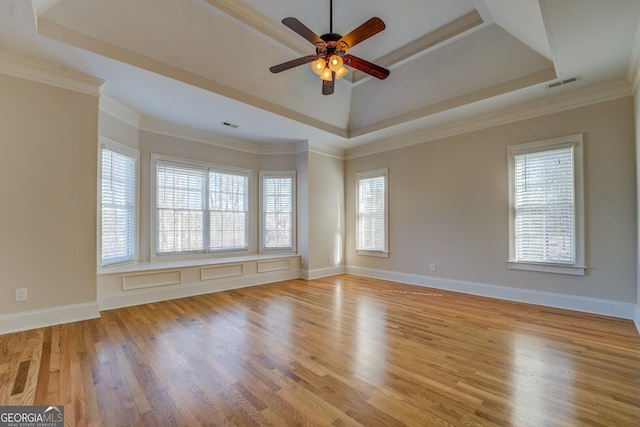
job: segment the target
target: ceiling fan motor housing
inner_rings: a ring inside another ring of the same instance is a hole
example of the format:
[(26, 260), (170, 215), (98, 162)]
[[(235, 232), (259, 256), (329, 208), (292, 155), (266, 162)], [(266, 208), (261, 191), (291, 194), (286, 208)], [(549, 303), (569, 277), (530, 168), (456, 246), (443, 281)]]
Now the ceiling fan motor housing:
[(320, 42), (316, 44), (316, 52), (319, 56), (326, 57), (336, 54), (342, 56), (348, 48), (348, 45), (343, 41), (339, 41), (343, 38), (342, 35), (335, 33), (326, 33), (319, 37), (325, 42), (323, 46)]

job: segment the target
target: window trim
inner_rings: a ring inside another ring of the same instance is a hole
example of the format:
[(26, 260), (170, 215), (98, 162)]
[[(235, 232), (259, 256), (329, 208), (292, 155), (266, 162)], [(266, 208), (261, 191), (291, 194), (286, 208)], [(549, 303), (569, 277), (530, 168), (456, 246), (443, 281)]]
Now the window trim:
[[(296, 170), (269, 170), (259, 172), (259, 204), (260, 208), (259, 221), (259, 249), (260, 253), (268, 253), (272, 252), (285, 253), (296, 253), (297, 249), (297, 193)], [(265, 242), (265, 230), (264, 217), (265, 213), (264, 178), (291, 178), (292, 182), (292, 246), (289, 248), (267, 248), (264, 246)]]
[[(140, 155), (139, 150), (133, 148), (103, 136), (99, 135), (98, 140), (99, 144), (98, 157), (98, 175), (97, 184), (98, 188), (97, 207), (97, 265), (98, 269), (108, 268), (114, 266), (121, 266), (139, 263), (140, 237)], [(104, 148), (131, 158), (135, 159), (135, 213), (134, 224), (135, 230), (133, 244), (133, 255), (131, 259), (116, 262), (102, 263), (102, 157)]]
[[(584, 217), (584, 193), (583, 134), (576, 134), (567, 136), (508, 146), (509, 224), (509, 254), (508, 265), (510, 269), (574, 275), (584, 275), (586, 268), (585, 262)], [(565, 148), (573, 148), (574, 184), (574, 229), (575, 233), (574, 250), (574, 264), (524, 262), (516, 260), (515, 199), (515, 156), (519, 155)]]
[[(355, 193), (356, 201), (355, 205), (356, 209), (355, 211), (356, 221), (355, 235), (356, 243), (355, 241), (356, 254), (364, 256), (382, 257), (386, 258), (389, 257), (389, 208), (388, 197), (389, 191), (388, 168), (380, 168), (377, 169), (356, 173), (356, 189)], [(360, 228), (359, 219), (359, 206), (360, 180), (372, 178), (381, 176), (384, 178), (384, 200), (385, 204), (384, 215), (385, 232), (384, 241), (384, 246), (383, 250), (377, 250), (363, 249), (359, 248), (359, 232)]]
[[(231, 256), (241, 256), (251, 253), (252, 239), (251, 224), (252, 220), (251, 201), (253, 197), (252, 170), (248, 169), (168, 156), (160, 154), (151, 153), (150, 182), (149, 237), (149, 261), (154, 262), (191, 259), (219, 258)], [(214, 170), (218, 172), (242, 175), (247, 177), (246, 209), (247, 219), (245, 230), (247, 241), (246, 249), (214, 250), (209, 250), (209, 220), (205, 214), (209, 212), (208, 201), (205, 205), (204, 234), (204, 249), (196, 251), (170, 252), (159, 254), (157, 250), (158, 233), (157, 226), (157, 168), (158, 162), (172, 163), (188, 167), (208, 169), (206, 179), (208, 191), (208, 170)]]

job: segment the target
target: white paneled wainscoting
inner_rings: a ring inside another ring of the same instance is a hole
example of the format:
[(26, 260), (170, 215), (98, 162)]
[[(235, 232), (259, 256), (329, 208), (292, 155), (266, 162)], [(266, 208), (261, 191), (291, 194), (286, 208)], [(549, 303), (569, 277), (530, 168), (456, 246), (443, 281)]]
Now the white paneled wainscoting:
[(260, 285), (300, 277), (300, 259), (299, 255), (273, 256), (258, 255), (233, 258), (184, 262), (168, 262), (132, 265), (99, 272), (97, 276), (97, 301), (80, 304), (74, 304), (36, 310), (29, 310), (17, 313), (0, 315), (0, 334), (4, 334), (100, 317), (100, 311), (232, 289)]
[(98, 275), (98, 298), (100, 310), (104, 310), (148, 303), (263, 284), (300, 277), (300, 259), (298, 255), (288, 256), (251, 256), (220, 259), (204, 262), (193, 261), (189, 265), (168, 263), (154, 264), (147, 264), (116, 272), (104, 272)]

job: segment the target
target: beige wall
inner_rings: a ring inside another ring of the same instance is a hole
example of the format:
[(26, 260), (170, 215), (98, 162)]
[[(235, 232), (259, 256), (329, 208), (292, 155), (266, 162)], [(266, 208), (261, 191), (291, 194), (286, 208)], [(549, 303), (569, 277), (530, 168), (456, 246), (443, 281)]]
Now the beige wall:
[[(307, 151), (296, 154), (296, 185), (297, 195), (296, 199), (297, 205), (297, 248), (300, 255), (300, 267), (303, 271), (308, 271), (309, 265), (310, 239), (309, 234), (309, 155)], [(303, 273), (303, 277), (307, 277), (307, 273)]]
[(259, 166), (260, 170), (265, 171), (290, 170), (296, 170), (296, 163), (297, 159), (295, 154), (288, 154), (266, 155), (262, 154), (264, 155), (260, 155), (259, 162)]
[[(344, 244), (344, 160), (327, 155), (309, 151), (308, 179), (309, 183), (309, 235), (310, 249), (307, 269), (313, 274), (314, 270), (330, 269), (343, 264)], [(323, 275), (320, 271), (318, 275)]]
[[(0, 74), (0, 193), (3, 197), (0, 212), (0, 315), (92, 302), (96, 302), (96, 218), (98, 98), (50, 86)], [(14, 303), (14, 288), (28, 288), (28, 302)]]
[[(253, 186), (251, 242), (254, 253), (258, 246), (258, 170), (296, 169), (298, 178), (298, 245), (302, 260), (301, 268), (312, 276), (338, 271), (342, 264), (364, 268), (580, 296), (617, 301), (637, 303), (640, 287), (637, 277), (638, 217), (636, 203), (636, 156), (634, 132), (640, 136), (640, 125), (634, 126), (633, 101), (631, 97), (365, 157), (345, 160), (311, 151), (288, 155), (258, 155), (135, 129), (103, 112), (98, 115), (98, 97), (81, 94), (0, 74), (0, 189), (5, 205), (0, 212), (0, 295), (0, 315), (96, 302), (96, 244), (97, 134), (141, 150), (140, 239), (141, 258), (149, 257), (149, 190), (151, 153), (251, 169)], [(588, 275), (579, 277), (508, 270), (507, 265), (507, 145), (584, 132), (585, 150), (586, 228)], [(389, 168), (390, 200), (390, 258), (357, 257), (354, 250), (354, 173), (382, 167)], [(16, 287), (28, 287), (29, 302), (16, 304), (13, 293)], [(428, 271), (430, 261), (437, 264), (437, 272)], [(640, 122), (636, 107), (635, 123)]]
[(336, 274), (342, 272), (344, 261), (344, 162), (343, 159), (309, 150), (297, 154), (298, 216), (298, 250), (301, 257), (301, 275), (306, 278), (312, 278)]
[[(349, 266), (458, 280), (462, 281), (636, 303), (636, 209), (633, 98), (622, 99), (519, 122), (370, 156), (348, 160), (346, 166), (346, 259)], [(507, 268), (508, 248), (507, 145), (552, 138), (577, 133), (584, 133), (586, 222), (586, 259), (589, 270), (585, 277), (511, 270)], [(379, 258), (356, 255), (354, 233), (355, 173), (382, 167), (389, 168), (390, 242), (390, 258)], [(436, 262), (436, 272), (429, 271), (430, 262)]]

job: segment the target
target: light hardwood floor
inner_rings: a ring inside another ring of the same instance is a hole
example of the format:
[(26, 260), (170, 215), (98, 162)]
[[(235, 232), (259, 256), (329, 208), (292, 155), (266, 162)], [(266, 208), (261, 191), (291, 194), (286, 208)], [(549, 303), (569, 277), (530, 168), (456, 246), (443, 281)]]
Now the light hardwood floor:
[(344, 275), (311, 281), (297, 280), (103, 312), (99, 319), (0, 336), (0, 405), (64, 405), (67, 425), (148, 426), (233, 425), (305, 425), (542, 426), (640, 426), (640, 336), (631, 321), (496, 300)]

